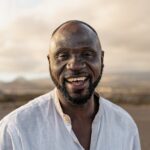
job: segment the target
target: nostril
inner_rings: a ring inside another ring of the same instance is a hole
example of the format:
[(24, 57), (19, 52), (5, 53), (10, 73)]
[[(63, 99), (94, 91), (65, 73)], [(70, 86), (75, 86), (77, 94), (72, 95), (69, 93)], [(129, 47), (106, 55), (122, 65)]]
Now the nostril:
[(82, 62), (75, 62), (73, 63), (68, 63), (67, 65), (67, 69), (75, 70), (79, 70), (84, 68), (85, 66), (86, 68), (86, 64)]

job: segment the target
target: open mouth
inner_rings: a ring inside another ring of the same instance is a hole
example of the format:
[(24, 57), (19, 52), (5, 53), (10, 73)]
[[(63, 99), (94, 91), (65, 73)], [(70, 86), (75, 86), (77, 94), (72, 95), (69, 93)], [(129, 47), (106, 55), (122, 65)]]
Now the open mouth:
[(66, 80), (71, 83), (74, 82), (82, 82), (86, 80), (88, 78), (86, 77), (71, 77)]
[(88, 79), (88, 77), (83, 76), (81, 77), (70, 77), (66, 79), (67, 82), (72, 86), (74, 87), (72, 88), (83, 88), (85, 84)]

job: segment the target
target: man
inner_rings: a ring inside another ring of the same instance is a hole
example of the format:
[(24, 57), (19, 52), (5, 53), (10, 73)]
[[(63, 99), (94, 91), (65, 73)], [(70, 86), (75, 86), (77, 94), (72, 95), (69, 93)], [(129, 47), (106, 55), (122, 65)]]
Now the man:
[(0, 149), (3, 150), (140, 150), (140, 146), (138, 130), (135, 123), (129, 115), (129, 114), (119, 107), (96, 94), (94, 90), (102, 76), (103, 66), (103, 53), (97, 33), (92, 27), (85, 23), (80, 21), (68, 21), (58, 27), (53, 33), (50, 42), (50, 48), (48, 57), (50, 73), (53, 81), (57, 87), (53, 91), (37, 98), (16, 110), (3, 119), (0, 123)]

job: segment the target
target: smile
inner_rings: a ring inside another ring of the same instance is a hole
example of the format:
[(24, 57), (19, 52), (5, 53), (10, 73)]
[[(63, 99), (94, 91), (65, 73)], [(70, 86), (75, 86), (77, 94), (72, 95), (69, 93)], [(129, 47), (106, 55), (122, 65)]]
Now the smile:
[(68, 88), (76, 90), (80, 90), (86, 88), (84, 87), (88, 86), (88, 81), (87, 83), (88, 77), (84, 76), (79, 76), (81, 77), (70, 77), (66, 79), (67, 84), (65, 84), (69, 87)]
[(86, 77), (70, 77), (72, 78), (68, 78), (67, 81), (71, 83), (74, 82), (83, 82), (88, 78)]

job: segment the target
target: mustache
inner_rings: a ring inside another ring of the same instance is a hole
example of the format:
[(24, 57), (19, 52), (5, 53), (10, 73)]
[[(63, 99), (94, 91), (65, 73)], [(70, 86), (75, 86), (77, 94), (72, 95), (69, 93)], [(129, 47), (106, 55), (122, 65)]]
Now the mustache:
[(90, 76), (88, 72), (85, 72), (81, 71), (83, 72), (79, 71), (69, 71), (71, 72), (66, 72), (64, 76), (65, 78), (74, 77), (84, 77), (82, 76), (89, 77)]

